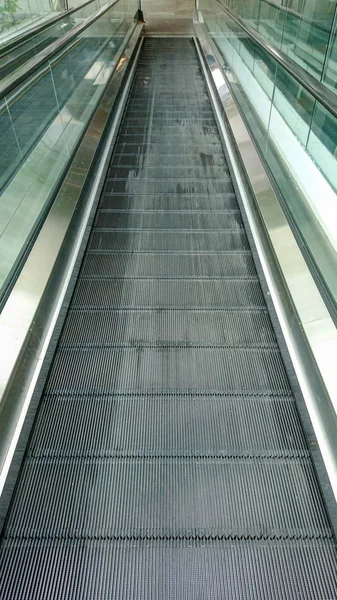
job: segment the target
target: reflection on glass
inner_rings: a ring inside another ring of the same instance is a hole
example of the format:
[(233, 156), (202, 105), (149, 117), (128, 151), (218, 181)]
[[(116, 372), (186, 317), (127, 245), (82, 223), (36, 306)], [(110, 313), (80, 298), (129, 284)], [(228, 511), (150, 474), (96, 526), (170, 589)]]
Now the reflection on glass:
[(325, 69), (323, 73), (322, 80), (324, 84), (336, 93), (337, 91), (337, 10), (336, 12), (333, 30), (332, 31), (326, 60)]
[[(244, 120), (271, 174), (283, 200), (284, 204), (302, 239), (303, 244), (311, 256), (337, 305), (337, 163), (337, 120), (279, 64), (241, 29), (233, 21), (226, 12), (220, 18), (218, 5), (212, 0), (201, 0), (200, 9), (207, 27), (224, 60), (229, 73), (231, 89)], [(331, 15), (325, 0), (320, 4), (313, 0), (310, 13), (307, 0), (288, 0), (286, 10), (294, 12), (284, 25), (282, 48), (288, 36), (292, 35), (292, 52), (301, 47), (305, 36), (308, 44), (312, 35), (316, 39), (311, 56), (317, 59), (318, 39), (316, 33), (319, 25), (327, 26)], [(274, 22), (283, 23), (274, 10), (270, 11), (261, 11), (264, 16), (263, 26), (266, 34), (267, 15), (273, 15)], [(314, 27), (308, 31), (309, 13), (318, 20)], [(327, 44), (326, 37), (321, 36), (322, 49)], [(215, 27), (215, 23), (221, 23), (221, 27)]]
[(289, 74), (282, 67), (278, 66), (273, 103), (276, 108), (297, 138), (305, 146), (308, 138), (310, 124), (314, 105), (314, 100), (310, 94)]
[(322, 70), (329, 40), (329, 36), (333, 18), (332, 1), (325, 2), (321, 0), (314, 2), (305, 2), (300, 12), (289, 5), (285, 23), (284, 37), (281, 49), (287, 53), (304, 68), (308, 68), (313, 75), (319, 79), (321, 78)]
[(258, 33), (263, 36), (269, 39), (275, 46), (280, 47), (282, 43), (286, 16), (286, 12), (280, 9), (280, 7), (278, 3), (264, 1), (259, 3)]
[(255, 52), (254, 71), (254, 75), (261, 87), (271, 100), (272, 99), (274, 88), (274, 83), (276, 68), (275, 60), (274, 62), (264, 51), (261, 51), (260, 47), (255, 44)]
[(1, 129), (0, 144), (0, 162), (1, 166), (0, 179), (0, 188), (3, 186), (10, 176), (12, 168), (12, 164), (18, 165), (21, 160), (21, 153), (19, 144), (15, 132), (6, 100), (4, 99), (0, 106), (0, 125)]
[(332, 89), (336, 88), (337, 75), (336, 6), (336, 0), (221, 0), (223, 4), (229, 8), (248, 24), (258, 32), (261, 37), (290, 56), (296, 62), (319, 80), (324, 82)]
[(26, 82), (1, 102), (0, 110), (0, 183), (2, 194), (0, 198), (0, 288), (4, 289), (7, 280), (49, 205), (82, 135), (90, 120), (114, 68), (116, 55), (127, 33), (134, 24), (133, 18), (137, 9), (136, 0), (129, 0), (129, 9), (125, 10), (126, 1), (121, 0), (64, 48)]
[(337, 121), (325, 108), (317, 103), (314, 113), (307, 148), (312, 157), (333, 186), (337, 191), (337, 171), (336, 167), (337, 149)]
[(101, 5), (101, 0), (96, 0), (84, 7), (79, 7), (73, 14), (63, 16), (62, 20), (33, 35), (26, 41), (6, 51), (6, 47), (0, 55), (0, 80), (12, 73), (31, 58), (50, 44), (63, 36), (75, 26), (83, 22), (83, 20), (97, 11)]
[(21, 33), (33, 22), (51, 17), (59, 13), (63, 7), (57, 2), (51, 2), (44, 0), (2, 0), (0, 7), (0, 44), (4, 43), (14, 35)]

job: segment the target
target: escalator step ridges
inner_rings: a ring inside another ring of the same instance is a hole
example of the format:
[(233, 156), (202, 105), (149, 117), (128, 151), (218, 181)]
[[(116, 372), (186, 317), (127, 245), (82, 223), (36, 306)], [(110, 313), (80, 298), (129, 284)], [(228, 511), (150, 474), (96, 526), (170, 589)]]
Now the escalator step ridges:
[[(151, 113), (153, 117), (159, 119), (163, 118), (172, 119), (182, 118), (199, 119), (213, 117), (213, 113), (211, 109), (205, 105), (204, 109), (199, 105), (192, 105), (186, 106), (186, 103), (181, 103), (180, 109), (177, 101), (174, 106), (171, 105), (154, 108), (150, 104), (146, 106), (142, 102), (137, 108), (131, 101), (128, 105), (128, 113), (130, 121), (136, 119), (142, 122)], [(125, 121), (126, 116), (124, 118)]]
[[(147, 136), (158, 135), (164, 136), (168, 139), (172, 138), (181, 139), (192, 136), (196, 138), (201, 136), (201, 129), (203, 129), (205, 134), (210, 136), (216, 134), (217, 130), (215, 126), (211, 127), (208, 125), (201, 122), (197, 125), (192, 123), (158, 123), (151, 116), (151, 124), (137, 125), (130, 124), (126, 125), (121, 125), (120, 133), (121, 137), (132, 137)], [(201, 169), (199, 170), (195, 169), (193, 174), (192, 168), (190, 178), (198, 177), (202, 179), (206, 176)], [(214, 176), (219, 179), (223, 178), (224, 172), (216, 171)], [(177, 179), (183, 177), (188, 177), (182, 172), (181, 174), (177, 168)], [(163, 165), (164, 178), (165, 176), (165, 165)], [(171, 173), (171, 177), (175, 174)]]
[(250, 538), (331, 538), (332, 533), (320, 496), (311, 462), (307, 459), (257, 459), (154, 458), (26, 458), (9, 519), (5, 527), (5, 537), (38, 538), (114, 537), (153, 538), (183, 537), (189, 539), (214, 537), (226, 539), (246, 536)]
[(209, 179), (202, 181), (196, 180), (194, 181), (190, 180), (182, 181), (172, 180), (166, 181), (165, 179), (159, 180), (151, 180), (143, 179), (136, 177), (131, 179), (119, 180), (111, 180), (106, 182), (105, 191), (109, 192), (113, 192), (117, 194), (126, 193), (139, 195), (146, 194), (173, 194), (200, 195), (225, 194), (234, 192), (233, 185), (230, 181), (213, 181)]
[(85, 396), (74, 397), (64, 396), (46, 396), (43, 402), (31, 443), (28, 455), (36, 457), (81, 457), (155, 456), (210, 457), (238, 457), (254, 459), (258, 457), (303, 458), (308, 456), (308, 450), (299, 423), (294, 400), (289, 396), (274, 397), (206, 396), (114, 396), (97, 397)]
[(168, 345), (186, 347), (193, 345), (202, 346), (225, 346), (278, 347), (268, 314), (264, 312), (236, 311), (173, 311), (165, 310), (159, 311), (150, 310), (80, 311), (69, 311), (60, 342), (60, 346), (84, 345), (88, 346), (97, 345)]
[(205, 119), (215, 119), (212, 110), (207, 108), (203, 109), (188, 107), (182, 105), (180, 109), (169, 106), (163, 107), (156, 109), (151, 109), (151, 106), (139, 108), (130, 108), (128, 111), (128, 116), (124, 115), (123, 123), (135, 123), (139, 125), (144, 124), (144, 118), (148, 117), (150, 112), (154, 121), (166, 121), (170, 122), (171, 120), (176, 121), (186, 120), (190, 122), (198, 121)]
[(129, 144), (143, 144), (149, 148), (153, 144), (157, 144), (167, 146), (176, 146), (181, 143), (187, 145), (196, 144), (200, 145), (203, 141), (203, 137), (208, 146), (214, 145), (219, 151), (219, 139), (212, 133), (203, 134), (196, 130), (194, 134), (187, 132), (185, 136), (182, 136), (181, 133), (171, 134), (163, 139), (163, 133), (153, 130), (149, 135), (147, 132), (138, 134), (128, 133), (121, 133), (118, 139), (118, 144), (126, 143)]
[(98, 253), (87, 253), (84, 260), (81, 271), (81, 278), (113, 278), (123, 277), (156, 278), (160, 279), (165, 278), (189, 278), (208, 279), (217, 278), (258, 280), (254, 263), (250, 253), (228, 252), (222, 256), (215, 254), (182, 254), (178, 253), (172, 254), (141, 253), (133, 252), (128, 254)]
[(289, 394), (291, 391), (282, 360), (278, 349), (230, 348), (167, 347), (149, 348), (140, 346), (130, 348), (84, 348), (72, 349), (60, 348), (54, 361), (46, 388), (46, 393), (61, 394), (76, 394), (85, 393), (110, 394), (114, 391), (140, 392), (145, 389), (150, 391), (165, 390), (177, 391), (182, 390), (190, 392), (197, 391), (230, 393), (270, 393)]
[[(116, 197), (120, 199), (120, 196), (116, 196), (112, 194), (105, 195), (109, 198), (109, 206), (103, 207), (100, 204), (100, 209), (105, 213), (114, 213), (118, 215), (121, 213), (126, 213), (132, 219), (133, 214), (136, 213), (147, 215), (149, 213), (164, 216), (170, 215), (172, 219), (175, 217), (178, 221), (180, 216), (191, 216), (191, 211), (193, 214), (193, 208), (189, 209), (165, 208), (164, 207), (158, 208), (151, 207), (149, 208), (142, 207), (138, 205), (131, 209), (124, 206), (117, 208), (113, 205)], [(208, 219), (220, 217), (225, 217), (232, 214), (240, 215), (241, 213), (237, 206), (230, 208), (224, 208), (216, 209), (212, 207), (208, 208), (204, 206), (202, 209), (194, 209), (197, 215), (201, 214)], [(194, 199), (190, 198), (184, 199), (188, 202), (192, 203)], [(239, 253), (241, 248), (236, 248)], [(232, 193), (227, 195), (231, 197)], [(155, 199), (151, 198), (149, 199), (152, 201)], [(133, 199), (133, 195), (129, 197)], [(94, 226), (92, 230), (96, 230)]]
[[(165, 156), (165, 165), (171, 169), (179, 167), (183, 170), (183, 169), (195, 167), (197, 168), (212, 167), (222, 168), (224, 173), (228, 170), (225, 164), (224, 156), (219, 153), (217, 154), (212, 154), (202, 153), (198, 156), (194, 154), (186, 154), (172, 153)], [(163, 158), (161, 155), (150, 154), (143, 156), (137, 153), (131, 154), (115, 154), (111, 165), (114, 169), (119, 168), (156, 168), (162, 166)]]
[[(179, 143), (179, 147), (172, 141), (163, 139), (159, 140), (146, 142), (142, 135), (141, 140), (134, 141), (128, 137), (123, 140), (125, 141), (117, 140), (116, 150), (118, 154), (132, 152), (138, 154), (149, 156), (153, 155), (158, 156), (158, 152), (163, 158), (163, 162), (166, 158), (167, 154), (175, 154), (182, 155), (187, 154), (189, 155), (200, 156), (200, 145), (197, 145), (191, 141), (186, 140)], [(216, 142), (212, 143), (202, 143), (203, 153), (208, 155), (214, 152), (218, 153), (220, 150), (218, 145)]]
[(78, 280), (72, 303), (72, 308), (155, 308), (159, 310), (163, 308), (182, 309), (216, 308), (225, 309), (266, 309), (264, 297), (259, 282), (244, 280), (167, 280), (130, 280), (121, 281), (91, 280)]
[(141, 196), (130, 194), (123, 194), (103, 193), (100, 205), (101, 209), (117, 210), (140, 211), (144, 212), (149, 211), (174, 211), (179, 210), (183, 211), (196, 212), (199, 214), (209, 213), (211, 211), (236, 211), (238, 207), (234, 193), (229, 193), (224, 196), (215, 197), (213, 203), (209, 202), (201, 197), (195, 196), (163, 195), (159, 196), (150, 194)]
[[(193, 129), (201, 125), (204, 127), (211, 127), (214, 131), (214, 117), (211, 111), (205, 112), (201, 114), (198, 112), (193, 113), (192, 111), (180, 112), (175, 111), (167, 114), (167, 111), (151, 111), (151, 125), (145, 120), (143, 115), (135, 115), (130, 111), (126, 117), (125, 115), (121, 125), (121, 130), (138, 127), (150, 129), (154, 126), (165, 126), (169, 128), (177, 125)], [(167, 134), (172, 130), (168, 129)]]
[(247, 600), (265, 599), (272, 600), (296, 600), (333, 599), (337, 597), (337, 587), (335, 579), (335, 550), (332, 543), (316, 541), (283, 542), (247, 541), (215, 542), (195, 541), (163, 541), (153, 542), (89, 540), (44, 540), (5, 541), (4, 549), (6, 556), (0, 576), (3, 580), (4, 598), (13, 598), (13, 589), (17, 592), (16, 598), (24, 599), (37, 597), (64, 600), (95, 600), (103, 598), (162, 600), (200, 598)]
[[(13, 589), (17, 590), (17, 598), (37, 598), (37, 591), (42, 599), (56, 597), (60, 600), (96, 600), (100, 598), (117, 598), (121, 600), (140, 598), (168, 600), (174, 598), (211, 598), (217, 600), (227, 598), (253, 600), (260, 598), (271, 600), (325, 599), (337, 597), (337, 587), (335, 581), (335, 552), (332, 544), (313, 541), (280, 543), (252, 542), (212, 542), (160, 541), (149, 544), (125, 541), (80, 540), (76, 542), (68, 540), (23, 541), (5, 541), (6, 558), (1, 575), (6, 598), (13, 598)], [(17, 572), (13, 566), (19, 562), (25, 566)]]
[[(152, 211), (157, 209), (161, 211), (179, 210), (192, 212), (196, 211), (201, 213), (208, 212), (211, 210), (218, 211), (236, 210), (238, 207), (236, 198), (233, 192), (222, 195), (215, 195), (211, 198), (207, 195), (165, 194), (153, 194), (141, 195), (133, 193), (124, 193), (116, 194), (113, 192), (108, 193), (104, 191), (100, 203), (100, 208), (105, 209), (117, 210), (119, 208), (125, 210), (148, 210)], [(203, 232), (198, 232), (198, 235), (202, 236)]]
[(241, 216), (238, 211), (233, 211), (213, 213), (207, 213), (203, 212), (195, 214), (182, 212), (180, 216), (170, 212), (157, 212), (149, 211), (135, 212), (129, 211), (129, 213), (112, 211), (108, 209), (99, 209), (95, 220), (94, 227), (98, 227), (116, 229), (125, 229), (130, 230), (135, 229), (144, 230), (149, 229), (158, 230), (162, 229), (167, 230), (175, 229), (180, 230), (189, 229), (231, 231), (244, 228)]
[(146, 167), (142, 165), (140, 168), (128, 167), (113, 167), (109, 170), (106, 182), (107, 186), (111, 187), (111, 182), (115, 180), (122, 180), (134, 178), (138, 178), (142, 181), (172, 180), (179, 181), (183, 183), (196, 180), (202, 181), (208, 179), (228, 182), (231, 181), (230, 177), (223, 168), (205, 164), (204, 166), (196, 167), (186, 167), (161, 165), (153, 167)]
[[(242, 230), (228, 231), (224, 232), (220, 231), (181, 231), (177, 230), (173, 231), (153, 231), (149, 232), (137, 231), (114, 231), (95, 228), (92, 232), (89, 244), (89, 248), (91, 252), (96, 251), (131, 252), (135, 251), (142, 252), (212, 252), (217, 251), (221, 253), (235, 250), (239, 247), (243, 253), (249, 251), (249, 245), (245, 232)], [(113, 203), (118, 209), (125, 199), (117, 197)]]

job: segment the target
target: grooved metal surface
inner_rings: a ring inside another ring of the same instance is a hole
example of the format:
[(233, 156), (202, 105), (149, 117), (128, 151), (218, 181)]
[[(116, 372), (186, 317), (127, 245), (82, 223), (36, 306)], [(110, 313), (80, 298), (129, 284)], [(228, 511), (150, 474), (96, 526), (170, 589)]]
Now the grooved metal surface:
[(217, 541), (155, 540), (151, 542), (122, 540), (55, 540), (5, 540), (4, 547), (9, 563), (15, 564), (19, 561), (24, 567), (18, 573), (15, 582), (11, 580), (11, 569), (4, 573), (3, 584), (8, 591), (8, 597), (30, 598), (37, 597), (37, 589), (40, 596), (46, 598), (56, 597), (61, 600), (92, 598), (117, 598), (123, 600), (134, 598), (145, 598), (170, 600), (174, 598), (229, 598), (255, 600), (259, 598), (278, 600), (285, 598), (289, 600), (324, 598), (335, 598), (334, 588), (331, 584), (335, 576), (335, 550), (333, 544), (314, 540), (267, 543), (263, 540), (254, 542), (237, 540), (229, 542)]
[(310, 464), (305, 459), (289, 461), (271, 459), (265, 460), (231, 459), (135, 458), (93, 458), (65, 459), (59, 457), (51, 459), (27, 458), (11, 512), (11, 519), (4, 531), (5, 537), (16, 538), (83, 537), (149, 538), (168, 537), (194, 539), (198, 537), (232, 538), (246, 536), (250, 538), (267, 537), (290, 538), (296, 536), (305, 537), (331, 538), (331, 533)]
[[(118, 194), (112, 193), (105, 193), (100, 205), (103, 209), (118, 210), (126, 210), (133, 209), (134, 211), (153, 210), (167, 211), (172, 210), (186, 210), (198, 213), (211, 210), (216, 210), (237, 209), (236, 197), (234, 193), (229, 193), (224, 196), (220, 194), (212, 196), (211, 203), (209, 196), (205, 195), (200, 196), (194, 195), (174, 194), (164, 195), (149, 194), (140, 196), (136, 194)], [(208, 235), (212, 235), (213, 232), (203, 232)], [(226, 232), (229, 230), (227, 226)], [(191, 235), (193, 231), (188, 233)]]
[(258, 279), (192, 40), (163, 38), (145, 40), (132, 89), (75, 290), (43, 396), (2, 537), (0, 576), (0, 598), (103, 599), (193, 598), (236, 599), (337, 599), (335, 542), (295, 404)]
[[(118, 456), (131, 457), (187, 457), (240, 458), (270, 457), (274, 458), (303, 457), (309, 456), (292, 397), (253, 396), (195, 395), (119, 395), (97, 397), (93, 400), (91, 396), (51, 396), (42, 406), (28, 452), (30, 457), (114, 457)], [(55, 423), (60, 424), (55, 432)]]
[(131, 310), (96, 310), (70, 311), (60, 342), (61, 347), (75, 347), (79, 344), (92, 347), (115, 346), (161, 346), (174, 347), (178, 346), (221, 347), (240, 347), (272, 348), (276, 347), (276, 340), (270, 322), (268, 314), (262, 311), (214, 310), (185, 310), (181, 311)]
[(169, 309), (211, 309), (215, 308), (265, 310), (266, 306), (259, 282), (242, 279), (238, 280), (227, 280), (222, 278), (210, 280), (200, 279), (189, 280), (131, 279), (112, 279), (114, 280), (80, 278), (74, 294), (72, 306), (73, 310), (88, 308), (138, 308), (142, 309), (153, 308), (158, 310)]
[[(136, 212), (129, 211), (125, 212), (112, 211), (108, 209), (101, 209), (98, 212), (95, 224), (98, 228), (106, 229), (131, 230), (170, 230), (174, 229), (185, 230), (195, 229), (216, 231), (217, 230), (235, 230), (243, 228), (242, 220), (238, 211), (214, 212), (216, 211), (190, 213), (180, 210), (176, 213), (165, 211), (156, 211), (149, 212), (144, 210)], [(119, 187), (120, 181), (116, 181), (115, 185)], [(147, 183), (144, 184), (146, 194)], [(154, 187), (158, 184), (154, 181)], [(163, 187), (166, 183), (164, 179)]]
[(229, 279), (243, 279), (256, 280), (257, 278), (253, 261), (250, 254), (229, 252), (225, 255), (220, 257), (217, 253), (205, 255), (196, 253), (190, 254), (164, 254), (144, 253), (140, 255), (132, 253), (128, 254), (93, 254), (89, 252), (85, 257), (82, 270), (82, 277), (92, 279), (110, 279), (116, 277), (160, 278), (199, 278), (211, 279), (225, 277)]
[(55, 358), (46, 388), (47, 394), (70, 394), (75, 395), (79, 393), (110, 394), (114, 391), (132, 393), (172, 391), (196, 392), (201, 391), (208, 393), (216, 391), (221, 393), (290, 394), (290, 388), (278, 349), (251, 348), (185, 347), (181, 345), (174, 347), (161, 346), (153, 348), (135, 344), (131, 347), (112, 348), (108, 347), (91, 348), (85, 347), (60, 348)]

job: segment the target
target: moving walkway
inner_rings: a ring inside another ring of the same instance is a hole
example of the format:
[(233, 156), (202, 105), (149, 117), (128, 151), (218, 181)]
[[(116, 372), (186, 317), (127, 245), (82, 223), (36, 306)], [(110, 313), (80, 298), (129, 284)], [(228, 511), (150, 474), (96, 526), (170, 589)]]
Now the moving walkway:
[(197, 39), (167, 37), (138, 39), (119, 91), (120, 119), (112, 136), (104, 134), (105, 152), (100, 149), (82, 189), (83, 198), (99, 172), (99, 181), (54, 331), (5, 484), (2, 499), (4, 519), (1, 546), (0, 598), (337, 598), (334, 497), (278, 319), (235, 172), (214, 105), (206, 58)]

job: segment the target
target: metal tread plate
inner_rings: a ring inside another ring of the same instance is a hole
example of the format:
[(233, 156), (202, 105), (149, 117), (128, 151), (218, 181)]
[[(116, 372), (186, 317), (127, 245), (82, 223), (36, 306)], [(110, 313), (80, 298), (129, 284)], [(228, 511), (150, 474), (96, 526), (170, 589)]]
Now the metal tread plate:
[(119, 210), (127, 210), (136, 211), (143, 210), (147, 211), (156, 210), (164, 211), (181, 210), (197, 211), (206, 212), (211, 210), (218, 211), (237, 210), (237, 205), (234, 193), (229, 193), (225, 195), (221, 194), (217, 196), (213, 196), (211, 201), (208, 195), (204, 196), (195, 196), (174, 194), (164, 195), (166, 194), (157, 195), (155, 194), (141, 195), (130, 194), (126, 193), (116, 194), (112, 193), (104, 193), (101, 202), (101, 209)]
[(222, 255), (214, 254), (192, 253), (187, 254), (175, 253), (154, 253), (138, 252), (116, 254), (110, 253), (87, 253), (83, 263), (81, 274), (82, 278), (100, 279), (117, 277), (162, 278), (200, 278), (211, 279), (225, 277), (229, 279), (242, 279), (257, 280), (257, 275), (251, 253), (229, 252)]
[(42, 404), (37, 423), (28, 452), (29, 457), (137, 457), (236, 458), (306, 458), (309, 453), (299, 421), (294, 401), (291, 396), (269, 396), (179, 395), (115, 395), (109, 396), (46, 396)]
[(60, 348), (55, 358), (46, 387), (46, 393), (61, 394), (109, 394), (114, 391), (122, 392), (163, 391), (212, 392), (246, 394), (289, 394), (291, 390), (278, 348), (250, 348), (176, 347), (164, 346), (152, 348), (140, 346), (113, 348), (109, 347), (97, 348), (84, 347), (76, 348)]
[(299, 600), (333, 599), (337, 597), (337, 588), (335, 580), (335, 550), (332, 542), (302, 541), (291, 542), (241, 541), (214, 542), (174, 540), (145, 542), (92, 539), (74, 540), (63, 539), (59, 540), (7, 540), (4, 545), (6, 559), (0, 572), (5, 597), (13, 599), (13, 588), (18, 599), (35, 597), (82, 600), (95, 600), (101, 598), (168, 600), (175, 598), (210, 598), (217, 600), (228, 598), (235, 600), (255, 600), (261, 598), (271, 600)]
[(186, 310), (179, 311), (161, 310), (118, 310), (113, 311), (105, 310), (97, 310), (69, 311), (67, 320), (59, 343), (60, 347), (67, 346), (103, 346), (107, 345), (152, 346), (173, 346), (187, 347), (194, 346), (205, 347), (209, 346), (216, 347), (230, 346), (237, 347), (276, 347), (277, 343), (268, 314), (263, 311), (252, 311)]
[(266, 306), (259, 281), (239, 280), (226, 280), (222, 279), (212, 280), (197, 279), (193, 280), (124, 279), (120, 280), (91, 280), (87, 278), (79, 280), (75, 291), (72, 305), (74, 309), (87, 307), (96, 308), (155, 308), (189, 309), (210, 308), (230, 309), (235, 308), (265, 310)]
[(166, 211), (160, 211), (124, 212), (106, 209), (99, 209), (96, 216), (95, 225), (97, 227), (109, 229), (124, 229), (131, 230), (136, 229), (170, 230), (174, 229), (181, 230), (199, 229), (205, 231), (231, 230), (243, 229), (243, 225), (239, 211), (201, 212), (193, 212), (181, 211), (181, 215)]
[(222, 252), (235, 251), (243, 252), (249, 250), (248, 241), (244, 230), (236, 230), (223, 232), (219, 231), (205, 231), (185, 230), (181, 231), (177, 230), (173, 231), (113, 231), (102, 228), (95, 228), (91, 236), (89, 246), (90, 252), (135, 252), (178, 252), (182, 253), (189, 252), (217, 252), (221, 255)]
[(258, 458), (245, 459), (201, 458), (191, 459), (183, 457), (155, 459), (151, 458), (83, 458), (56, 458), (26, 459), (16, 494), (4, 532), (5, 537), (36, 538), (66, 537), (163, 538), (212, 538), (216, 539), (251, 538), (332, 538), (332, 532), (320, 496), (311, 462), (307, 459)]

